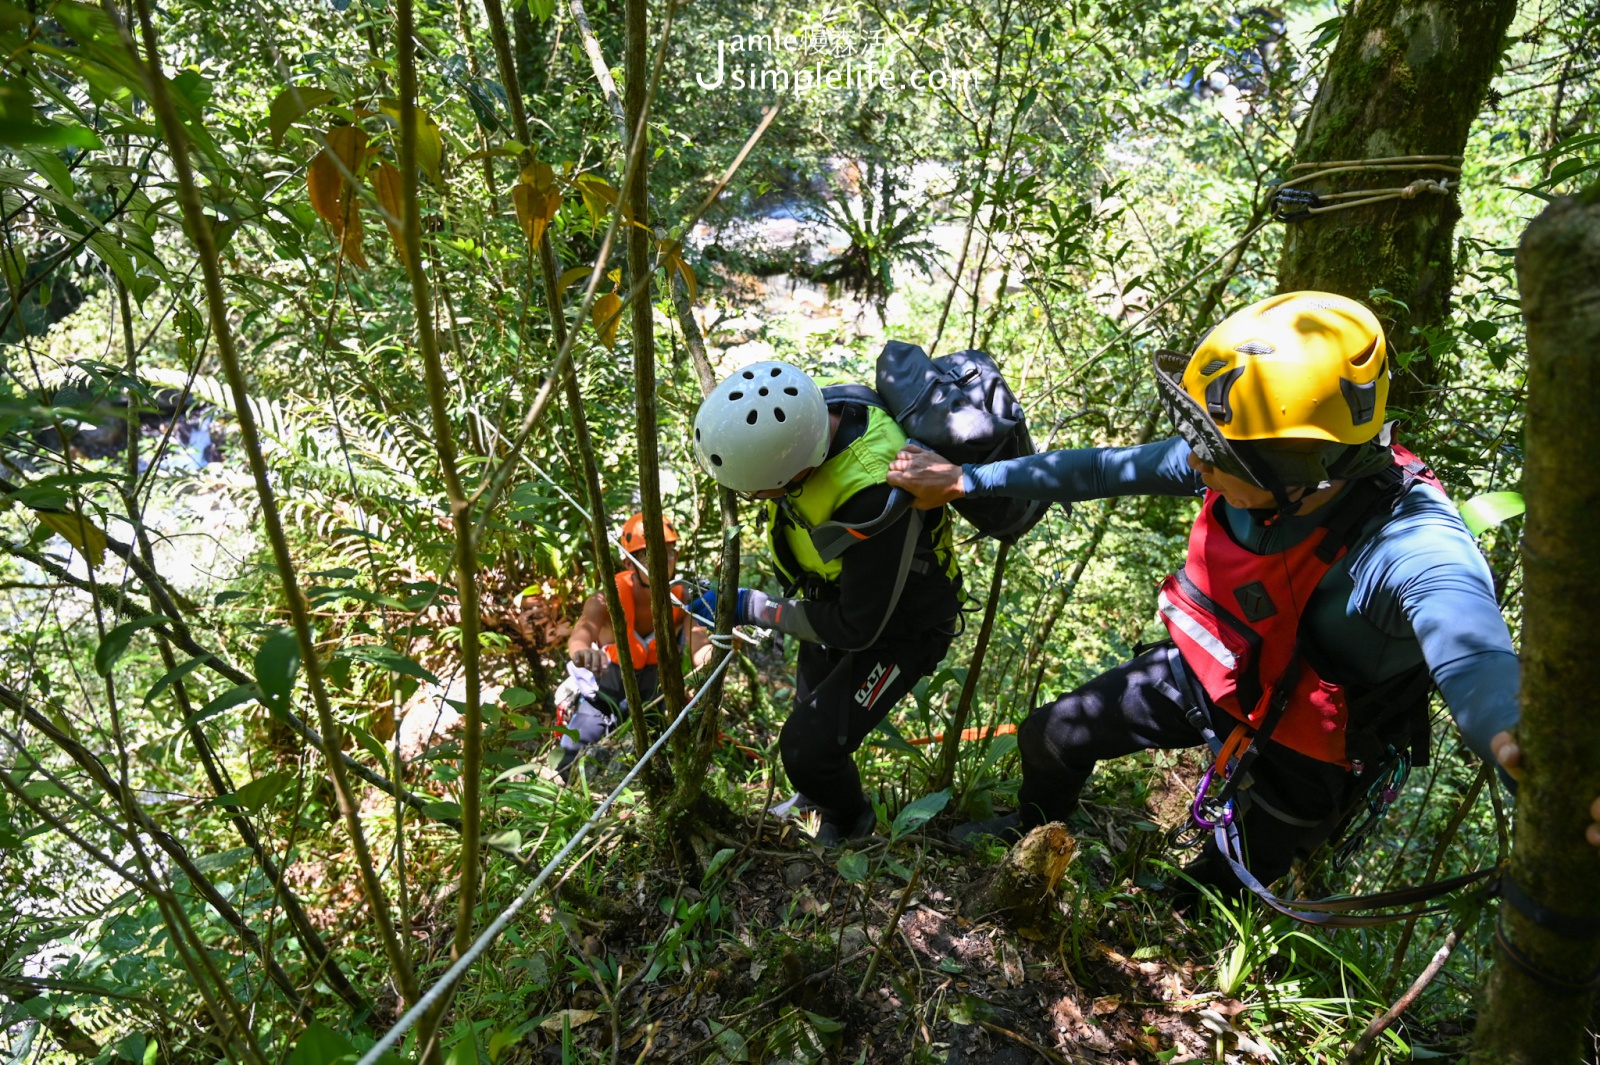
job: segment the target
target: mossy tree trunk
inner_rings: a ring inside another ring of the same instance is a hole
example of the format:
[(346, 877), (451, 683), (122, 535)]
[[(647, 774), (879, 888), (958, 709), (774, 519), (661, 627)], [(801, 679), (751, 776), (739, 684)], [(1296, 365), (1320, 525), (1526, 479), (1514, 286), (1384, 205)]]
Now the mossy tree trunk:
[[(1349, 9), (1312, 108), (1299, 131), (1294, 156), (1300, 163), (1463, 153), (1472, 123), (1484, 102), (1516, 0), (1360, 0)], [(1279, 273), (1279, 291), (1322, 289), (1371, 303), (1385, 323), (1398, 371), (1391, 390), (1390, 406), (1411, 412), (1425, 405), (1429, 387), (1439, 380), (1438, 360), (1428, 357), (1428, 337), (1446, 320), (1453, 279), (1453, 232), (1460, 210), (1454, 195), (1423, 195), (1331, 212), (1288, 225)], [(1441, 177), (1440, 171), (1350, 171), (1302, 187), (1330, 193), (1403, 186), (1420, 177)], [(1374, 289), (1387, 291), (1389, 298), (1371, 296)]]
[[(1584, 840), (1588, 804), (1600, 790), (1600, 718), (1592, 709), (1595, 663), (1600, 660), (1600, 627), (1594, 624), (1591, 599), (1600, 582), (1600, 540), (1593, 532), (1600, 506), (1600, 303), (1600, 184), (1580, 196), (1552, 203), (1528, 228), (1518, 253), (1518, 272), (1529, 347), (1525, 488), (1529, 506), (1523, 553), (1526, 574), (1523, 642), (1522, 721), (1518, 732), (1525, 768), (1519, 792), (1511, 872), (1516, 881), (1536, 902), (1575, 919), (1600, 922), (1600, 855)], [(1472, 1062), (1553, 1065), (1581, 1060), (1594, 989), (1576, 987), (1600, 965), (1600, 937), (1542, 927), (1502, 900), (1502, 933), (1515, 949), (1562, 983), (1545, 982), (1509, 962), (1502, 947), (1485, 992)]]

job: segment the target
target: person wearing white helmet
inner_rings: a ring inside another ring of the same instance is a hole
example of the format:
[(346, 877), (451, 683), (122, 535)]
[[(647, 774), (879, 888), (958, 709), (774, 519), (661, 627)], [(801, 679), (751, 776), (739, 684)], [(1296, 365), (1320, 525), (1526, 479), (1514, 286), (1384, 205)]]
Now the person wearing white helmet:
[(736, 371), (704, 400), (694, 420), (694, 446), (698, 461), (720, 484), (766, 507), (773, 562), (786, 587), (783, 597), (740, 588), (735, 621), (779, 630), (800, 639), (794, 707), (781, 732), (780, 749), (790, 782), (822, 813), (818, 840), (828, 845), (870, 834), (876, 818), (851, 757), (865, 737), (918, 679), (933, 672), (954, 636), (960, 600), (960, 577), (951, 544), (950, 522), (944, 508), (919, 512), (885, 483), (889, 466), (907, 439), (872, 391), (856, 384), (821, 389), (806, 373), (787, 363), (765, 360)]

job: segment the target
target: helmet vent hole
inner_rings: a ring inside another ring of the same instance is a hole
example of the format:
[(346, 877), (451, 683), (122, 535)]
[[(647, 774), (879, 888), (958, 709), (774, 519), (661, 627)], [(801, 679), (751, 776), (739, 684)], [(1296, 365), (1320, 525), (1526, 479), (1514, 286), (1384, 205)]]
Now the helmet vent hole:
[(697, 442), (701, 440), (701, 430), (696, 427), (694, 435), (695, 439)]
[(794, 397), (798, 396), (798, 389), (793, 386), (786, 386), (784, 389), (785, 394)]
[(770, 371), (770, 376), (775, 378), (781, 376), (781, 371), (778, 367), (773, 367)]
[(758, 412), (752, 409), (752, 410), (748, 412), (746, 419), (747, 424), (753, 425), (757, 423), (758, 419)]
[(769, 389), (763, 385), (758, 391), (758, 394), (763, 397), (769, 396)]
[(1213, 359), (1200, 369), (1200, 375), (1208, 377), (1226, 367), (1228, 361), (1221, 359)]
[(755, 376), (753, 372), (749, 370), (745, 370), (742, 374), (743, 377), (748, 380), (754, 380)]
[(737, 401), (744, 398), (744, 393), (741, 391), (734, 391), (729, 394), (729, 399), (733, 401)]
[(1358, 355), (1351, 360), (1351, 365), (1355, 367), (1363, 367), (1367, 365), (1376, 354), (1378, 346), (1378, 338), (1374, 337), (1367, 347)]
[(710, 456), (712, 464), (719, 467), (723, 465), (723, 460), (721, 456), (716, 454)]
[(776, 419), (779, 423), (786, 421), (786, 416), (782, 408), (775, 407), (773, 412)]
[(1249, 340), (1234, 349), (1238, 352), (1253, 355), (1267, 355), (1275, 353), (1275, 347), (1267, 342), (1259, 340)]

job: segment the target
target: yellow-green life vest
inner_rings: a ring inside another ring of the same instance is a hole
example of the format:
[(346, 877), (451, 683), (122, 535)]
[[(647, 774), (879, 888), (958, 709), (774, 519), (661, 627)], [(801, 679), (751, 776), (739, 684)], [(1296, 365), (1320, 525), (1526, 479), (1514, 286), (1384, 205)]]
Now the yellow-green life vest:
[[(788, 571), (784, 564), (785, 553), (777, 547), (779, 537), (802, 570), (828, 581), (836, 581), (842, 570), (842, 558), (823, 561), (811, 540), (810, 529), (831, 519), (838, 508), (863, 489), (885, 483), (888, 466), (907, 442), (904, 432), (885, 410), (868, 406), (868, 424), (862, 435), (811, 473), (799, 487), (780, 500), (769, 501), (769, 516), (775, 565), (786, 580), (795, 581), (799, 575)], [(934, 538), (941, 568), (954, 573), (956, 565), (950, 542), (950, 527), (941, 510), (941, 528)]]

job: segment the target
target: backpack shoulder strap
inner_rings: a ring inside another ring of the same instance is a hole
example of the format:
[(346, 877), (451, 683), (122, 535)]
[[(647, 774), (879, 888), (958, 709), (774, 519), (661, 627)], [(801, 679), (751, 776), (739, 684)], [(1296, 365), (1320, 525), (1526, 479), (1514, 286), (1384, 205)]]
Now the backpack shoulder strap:
[(879, 394), (872, 388), (862, 384), (847, 383), (824, 386), (821, 390), (826, 403), (830, 408), (847, 404), (863, 404), (893, 413)]
[(853, 524), (834, 520), (822, 522), (811, 530), (812, 543), (823, 561), (830, 561), (839, 557), (850, 547), (887, 529), (902, 517), (912, 506), (914, 496), (902, 489), (892, 488), (883, 510), (879, 515), (867, 521)]

